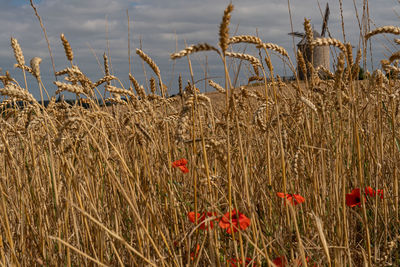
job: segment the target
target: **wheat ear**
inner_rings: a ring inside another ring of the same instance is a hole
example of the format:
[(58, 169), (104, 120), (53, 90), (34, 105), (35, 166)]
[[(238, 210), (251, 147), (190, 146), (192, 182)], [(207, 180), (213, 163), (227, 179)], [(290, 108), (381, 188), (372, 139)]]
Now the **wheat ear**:
[(304, 28), (306, 35), (307, 43), (310, 44), (311, 44), (314, 38), (313, 33), (312, 27), (310, 22), (311, 21), (305, 18), (304, 21)]
[(262, 48), (272, 50), (282, 55), (282, 56), (289, 57), (287, 51), (282, 47), (272, 43), (264, 43), (262, 44), (257, 46), (257, 48)]
[(74, 55), (69, 42), (68, 41), (65, 37), (63, 33), (60, 36), (65, 52), (67, 58), (71, 63), (72, 66), (72, 60), (73, 62)]
[(225, 52), (226, 56), (237, 58), (249, 61), (253, 65), (261, 66), (261, 64), (259, 60), (253, 56), (246, 54), (230, 52)]
[(18, 64), (18, 66), (23, 66), (25, 65), (25, 61), (22, 50), (17, 40), (17, 39), (11, 37), (11, 45), (13, 49), (14, 53), (14, 55)]
[(54, 82), (54, 83), (58, 88), (58, 90), (54, 93), (57, 94), (58, 94), (63, 91), (68, 91), (77, 94), (77, 95), (85, 93), (84, 92), (84, 88), (81, 86), (77, 84), (75, 85), (64, 83), (57, 81)]
[(387, 33), (399, 35), (400, 33), (400, 29), (399, 27), (388, 25), (390, 26), (386, 26), (380, 27), (370, 32), (365, 35), (365, 39), (367, 40), (374, 35), (383, 33)]
[(127, 95), (131, 97), (132, 98), (136, 98), (136, 97), (132, 91), (120, 88), (115, 87), (110, 85), (106, 85), (105, 89), (111, 93), (116, 94), (123, 95)]
[(36, 78), (39, 83), (41, 82), (40, 67), (39, 65), (42, 61), (43, 60), (39, 57), (35, 57), (31, 59), (30, 64), (32, 71), (32, 75)]
[(142, 59), (143, 60), (149, 65), (155, 74), (159, 77), (160, 77), (160, 70), (159, 68), (153, 60), (145, 53), (141, 50), (140, 49), (136, 49), (136, 54), (138, 54)]
[(329, 46), (331, 45), (337, 47), (345, 53), (346, 53), (346, 46), (340, 41), (336, 39), (332, 38), (317, 38), (312, 41), (311, 45), (316, 46)]
[(219, 45), (222, 51), (223, 55), (225, 55), (225, 51), (227, 50), (229, 43), (228, 44), (229, 36), (229, 26), (231, 17), (231, 13), (235, 7), (231, 4), (230, 3), (224, 11), (224, 13), (221, 24), (220, 23), (219, 34)]
[(3, 89), (0, 89), (1, 96), (2, 95), (9, 96), (9, 97), (25, 101), (33, 103), (34, 105), (38, 104), (36, 100), (33, 96), (34, 95), (30, 94), (27, 90), (25, 90), (18, 86), (12, 83), (8, 83)]
[(262, 40), (258, 37), (257, 36), (245, 35), (240, 35), (238, 36), (234, 36), (228, 39), (228, 44), (244, 43), (248, 43), (257, 45), (261, 45), (263, 44)]
[(206, 43), (199, 43), (201, 44), (192, 45), (176, 53), (171, 54), (170, 57), (170, 58), (174, 60), (175, 59), (181, 58), (188, 55), (196, 52), (205, 51), (211, 51), (211, 50), (215, 51), (219, 53), (218, 49)]
[(215, 88), (218, 92), (223, 93), (225, 93), (226, 92), (224, 88), (222, 86), (211, 80), (208, 81), (208, 82), (211, 87)]

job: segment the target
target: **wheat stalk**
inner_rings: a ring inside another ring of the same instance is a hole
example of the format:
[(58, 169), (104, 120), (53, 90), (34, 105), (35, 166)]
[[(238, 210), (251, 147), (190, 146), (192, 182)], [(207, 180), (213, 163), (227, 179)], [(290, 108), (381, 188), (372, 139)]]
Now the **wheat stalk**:
[(0, 89), (0, 92), (2, 95), (9, 96), (9, 97), (21, 100), (33, 103), (34, 105), (38, 104), (35, 98), (26, 90), (25, 90), (18, 86), (12, 83), (8, 83), (4, 88)]
[(237, 58), (251, 62), (251, 64), (259, 66), (261, 66), (261, 64), (259, 60), (253, 56), (247, 54), (231, 52), (225, 52), (226, 56)]
[(398, 35), (400, 34), (400, 28), (395, 26), (389, 25), (387, 26), (385, 26), (377, 28), (374, 30), (370, 32), (365, 35), (365, 39), (367, 40), (371, 37), (378, 34), (384, 33), (388, 33)]
[(264, 43), (261, 45), (257, 46), (257, 48), (262, 48), (272, 50), (282, 55), (283, 56), (288, 58), (289, 57), (287, 51), (282, 47), (278, 45), (271, 43)]
[(219, 53), (218, 49), (206, 43), (199, 43), (201, 44), (192, 45), (176, 53), (171, 54), (170, 57), (170, 58), (174, 60), (175, 59), (181, 58), (190, 54), (202, 51), (211, 51), (211, 50), (215, 51)]
[(116, 104), (127, 105), (127, 102), (119, 98), (107, 98), (106, 97), (105, 102), (107, 102)]
[(32, 71), (33, 76), (34, 76), (40, 84), (41, 81), (40, 71), (40, 67), (39, 65), (42, 61), (43, 60), (39, 57), (35, 57), (31, 59), (30, 64)]
[(224, 88), (212, 80), (209, 80), (208, 82), (211, 87), (215, 88), (218, 92), (223, 93), (225, 93), (226, 92)]
[(108, 83), (113, 80), (117, 80), (118, 78), (112, 75), (107, 75), (109, 76), (105, 76), (99, 80), (95, 83), (93, 84), (93, 88), (97, 87), (102, 84), (106, 82), (107, 83)]
[(17, 39), (11, 37), (11, 45), (13, 49), (15, 57), (19, 67), (24, 68), (21, 66), (25, 66), (25, 61), (22, 50), (17, 40)]
[(136, 97), (132, 91), (120, 88), (115, 87), (110, 85), (106, 85), (105, 89), (111, 93), (122, 95), (127, 95), (131, 97), (132, 98), (136, 98)]
[(138, 54), (142, 59), (143, 60), (149, 65), (155, 74), (159, 77), (160, 77), (160, 70), (159, 68), (153, 60), (145, 53), (141, 50), (140, 49), (136, 49), (136, 54)]
[(331, 45), (337, 47), (345, 53), (346, 53), (346, 46), (340, 41), (336, 39), (332, 38), (316, 38), (311, 43), (312, 46), (329, 46)]
[(312, 27), (310, 22), (311, 21), (305, 18), (304, 19), (304, 28), (306, 35), (307, 43), (310, 44), (311, 44), (314, 39)]
[(262, 40), (258, 37), (257, 36), (245, 35), (240, 35), (238, 36), (234, 36), (228, 39), (228, 44), (244, 43), (248, 43), (257, 45), (261, 45), (263, 44)]
[(59, 81), (55, 81), (54, 83), (58, 88), (58, 90), (54, 93), (57, 94), (58, 94), (63, 91), (68, 91), (77, 94), (77, 95), (85, 93), (84, 92), (84, 88), (81, 86), (77, 84), (74, 85), (60, 82)]
[(399, 59), (400, 59), (400, 51), (398, 51), (394, 53), (389, 57), (390, 64), (391, 63), (396, 60)]
[(136, 91), (138, 91), (138, 90), (140, 86), (137, 80), (129, 73), (129, 78), (133, 85)]
[(221, 24), (220, 23), (219, 34), (219, 45), (222, 51), (222, 54), (225, 55), (225, 53), (228, 47), (229, 43), (229, 26), (231, 17), (231, 13), (235, 7), (231, 4), (230, 3), (224, 11), (224, 13)]

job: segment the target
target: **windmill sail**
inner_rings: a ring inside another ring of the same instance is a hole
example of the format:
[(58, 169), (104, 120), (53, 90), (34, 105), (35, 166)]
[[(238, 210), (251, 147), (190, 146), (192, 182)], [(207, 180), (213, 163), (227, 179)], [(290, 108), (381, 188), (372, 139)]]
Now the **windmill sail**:
[(291, 32), (287, 34), (297, 37), (304, 38), (305, 37), (305, 33), (297, 32), (298, 31), (294, 32)]
[(328, 3), (327, 2), (325, 12), (323, 20), (321, 35), (323, 37), (324, 37), (327, 29), (328, 23), (330, 12)]

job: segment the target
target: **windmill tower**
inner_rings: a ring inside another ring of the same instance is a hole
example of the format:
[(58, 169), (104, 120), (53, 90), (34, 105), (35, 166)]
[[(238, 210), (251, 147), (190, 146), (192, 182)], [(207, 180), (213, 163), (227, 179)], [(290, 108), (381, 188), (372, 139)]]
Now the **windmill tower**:
[[(298, 32), (292, 32), (288, 34), (293, 36), (302, 38), (300, 42), (297, 45), (298, 50), (301, 51), (306, 62), (312, 62), (314, 69), (319, 68), (317, 67), (322, 66), (329, 70), (330, 66), (330, 57), (329, 59), (330, 53), (329, 46), (318, 46), (313, 48), (313, 53), (311, 53), (310, 46), (307, 41), (306, 34)], [(324, 15), (321, 34), (314, 30), (313, 32), (314, 38), (324, 37), (326, 33), (328, 24), (329, 16), (330, 12), (328, 3), (327, 2)], [(298, 65), (298, 72), (300, 80), (304, 80), (306, 74), (304, 74)]]

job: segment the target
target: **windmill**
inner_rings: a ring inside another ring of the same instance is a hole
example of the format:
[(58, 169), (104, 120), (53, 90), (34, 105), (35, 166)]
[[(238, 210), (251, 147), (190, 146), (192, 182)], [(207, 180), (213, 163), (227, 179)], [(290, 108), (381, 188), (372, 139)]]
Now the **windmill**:
[[(299, 32), (292, 32), (288, 34), (296, 37), (300, 37), (301, 41), (297, 44), (297, 48), (301, 51), (306, 62), (312, 62), (314, 69), (318, 68), (318, 67), (322, 66), (329, 70), (330, 63), (329, 54), (329, 46), (318, 46), (313, 48), (313, 54), (307, 41), (306, 34)], [(324, 37), (327, 31), (327, 29), (330, 12), (328, 3), (327, 2), (324, 14), (322, 27), (321, 34), (314, 30), (313, 31), (314, 38)], [(303, 80), (305, 78), (305, 74), (300, 70), (302, 69), (298, 67), (299, 78)]]

